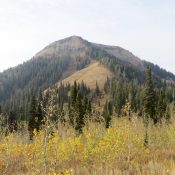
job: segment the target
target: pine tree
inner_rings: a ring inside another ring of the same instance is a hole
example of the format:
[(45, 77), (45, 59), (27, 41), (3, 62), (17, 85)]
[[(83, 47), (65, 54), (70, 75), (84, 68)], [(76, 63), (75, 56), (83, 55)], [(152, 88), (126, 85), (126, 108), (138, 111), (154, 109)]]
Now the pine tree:
[(78, 89), (76, 81), (74, 81), (74, 83), (71, 95), (72, 105), (73, 106), (75, 106), (77, 97)]
[(170, 106), (168, 104), (166, 108), (165, 115), (166, 123), (169, 124), (170, 122), (171, 115)]
[(103, 115), (105, 122), (105, 127), (108, 128), (109, 128), (110, 124), (112, 117), (111, 119), (112, 112), (113, 114), (112, 106), (111, 102), (106, 101), (103, 111)]
[(14, 112), (10, 111), (10, 113), (8, 117), (8, 126), (9, 132), (12, 132), (17, 130), (17, 124), (16, 117)]
[(39, 89), (38, 100), (38, 101), (42, 102), (43, 100), (43, 96), (42, 91), (43, 90)]
[(160, 120), (164, 117), (166, 110), (165, 95), (165, 93), (163, 89), (161, 89), (159, 93), (158, 99), (157, 110), (157, 114), (158, 120)]
[(105, 93), (108, 93), (110, 88), (110, 80), (108, 76), (107, 79), (104, 85), (104, 89)]
[(83, 109), (85, 113), (87, 113), (88, 103), (88, 98), (85, 96), (83, 100), (83, 108), (85, 109)]
[(96, 96), (98, 97), (100, 94), (99, 85), (98, 87), (98, 82), (96, 80)]
[(61, 123), (65, 123), (65, 120), (66, 122), (64, 115), (65, 117), (64, 104), (62, 101), (59, 107), (59, 118), (61, 122)]
[(82, 102), (81, 98), (82, 100), (82, 97), (80, 93), (77, 94), (76, 107), (76, 115), (77, 113), (76, 118), (76, 125), (75, 129), (80, 133), (82, 132), (82, 129), (84, 125), (84, 112)]
[(37, 105), (36, 98), (33, 94), (30, 104), (29, 117), (28, 128), (30, 136), (30, 139), (34, 138), (33, 137), (33, 133), (34, 129), (38, 128), (37, 127), (37, 120), (38, 122), (37, 113)]
[(89, 99), (87, 109), (88, 114), (91, 114), (92, 111), (91, 102)]
[(173, 96), (172, 94), (173, 98), (172, 96), (173, 100), (173, 106), (175, 106), (175, 88), (173, 88)]
[(40, 128), (44, 121), (42, 120), (44, 119), (42, 109), (41, 102), (38, 103), (37, 111), (37, 115), (36, 128), (38, 132)]
[(144, 98), (144, 118), (146, 123), (147, 123), (149, 118), (151, 118), (153, 120), (154, 124), (156, 124), (158, 120), (155, 114), (155, 103), (156, 99), (155, 98), (155, 94), (154, 90), (152, 76), (151, 69), (148, 65), (147, 70), (147, 75), (146, 84)]

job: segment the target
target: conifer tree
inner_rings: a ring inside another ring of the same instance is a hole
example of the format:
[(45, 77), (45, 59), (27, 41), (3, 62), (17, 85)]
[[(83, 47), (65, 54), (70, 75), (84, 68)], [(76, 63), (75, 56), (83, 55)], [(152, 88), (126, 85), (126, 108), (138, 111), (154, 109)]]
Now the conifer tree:
[(109, 92), (110, 84), (110, 80), (108, 76), (107, 79), (104, 85), (104, 89), (105, 93), (108, 93)]
[(38, 100), (38, 101), (42, 102), (43, 100), (43, 96), (42, 91), (43, 90), (39, 89)]
[(20, 105), (18, 111), (17, 110), (18, 114), (18, 121), (21, 121), (25, 119), (24, 113), (24, 109), (23, 109), (22, 105)]
[(90, 99), (88, 102), (87, 110), (90, 115), (92, 111), (91, 103)]
[(85, 96), (83, 100), (83, 106), (84, 110), (83, 108), (85, 114), (87, 112), (88, 104), (88, 98)]
[(12, 132), (17, 130), (17, 124), (16, 117), (14, 112), (10, 111), (8, 118), (8, 126), (9, 132)]
[(64, 107), (64, 103), (62, 101), (59, 107), (59, 118), (62, 124), (63, 123), (66, 121), (64, 116), (65, 114)]
[(108, 128), (109, 128), (110, 124), (112, 117), (111, 119), (112, 112), (113, 114), (112, 106), (111, 102), (106, 101), (103, 112), (103, 116), (105, 121), (105, 127)]
[(99, 85), (98, 87), (98, 82), (96, 80), (96, 96), (99, 96), (100, 94)]
[(169, 124), (170, 122), (171, 114), (170, 110), (170, 106), (168, 104), (166, 108), (165, 115), (166, 123)]
[(38, 132), (40, 128), (40, 127), (43, 123), (43, 117), (44, 119), (42, 109), (41, 102), (38, 103), (37, 111), (37, 115), (36, 128)]
[(154, 124), (156, 124), (158, 120), (157, 119), (156, 115), (155, 114), (155, 103), (156, 99), (155, 98), (155, 94), (154, 90), (152, 76), (151, 69), (148, 65), (147, 70), (147, 75), (146, 84), (144, 98), (144, 116), (145, 122), (148, 122), (148, 118), (151, 118), (153, 120)]
[(74, 83), (71, 95), (72, 102), (72, 106), (75, 106), (77, 97), (78, 89), (76, 81), (74, 81)]
[(80, 133), (82, 132), (82, 129), (84, 125), (84, 112), (82, 102), (81, 100), (82, 98), (80, 93), (77, 94), (76, 107), (76, 115), (77, 113), (76, 118), (76, 125), (75, 129)]
[(159, 93), (158, 99), (157, 110), (157, 114), (158, 120), (160, 120), (164, 117), (166, 110), (165, 95), (165, 93), (163, 89), (161, 89)]
[(38, 128), (37, 127), (37, 120), (38, 122), (37, 113), (37, 105), (36, 98), (33, 94), (30, 104), (29, 118), (28, 127), (28, 128), (30, 136), (30, 139), (34, 138), (33, 137), (33, 133), (34, 129)]
[(173, 100), (173, 106), (175, 106), (175, 88), (173, 88), (173, 96), (172, 94), (173, 98), (172, 96)]

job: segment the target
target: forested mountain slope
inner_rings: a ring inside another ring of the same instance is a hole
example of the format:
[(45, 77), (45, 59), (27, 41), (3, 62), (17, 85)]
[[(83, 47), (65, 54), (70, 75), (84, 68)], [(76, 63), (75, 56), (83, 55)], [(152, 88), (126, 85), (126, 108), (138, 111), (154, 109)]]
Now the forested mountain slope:
[(75, 73), (95, 61), (97, 61), (109, 70), (116, 77), (121, 78), (124, 80), (137, 82), (139, 84), (144, 84), (145, 80), (145, 72), (147, 65), (150, 65), (152, 69), (154, 78), (156, 85), (161, 87), (167, 83), (173, 84), (175, 81), (175, 76), (156, 65), (147, 62), (142, 60), (135, 56), (130, 52), (122, 48), (115, 46), (108, 46), (89, 42), (77, 36), (72, 36), (61, 40), (57, 41), (51, 44), (36, 54), (33, 58), (26, 62), (13, 68), (11, 68), (1, 73), (0, 74), (0, 103), (3, 109), (8, 112), (12, 110), (13, 111), (20, 111), (22, 108), (25, 112), (28, 108), (28, 103), (31, 97), (31, 94), (35, 94), (48, 88), (53, 86), (57, 83), (61, 81)]

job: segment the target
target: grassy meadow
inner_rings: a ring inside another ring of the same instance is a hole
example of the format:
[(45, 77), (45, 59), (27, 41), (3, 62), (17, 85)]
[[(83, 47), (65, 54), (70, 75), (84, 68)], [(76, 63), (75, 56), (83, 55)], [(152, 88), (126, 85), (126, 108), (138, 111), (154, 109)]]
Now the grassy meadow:
[(82, 134), (77, 134), (70, 126), (58, 124), (57, 126), (49, 125), (43, 128), (39, 133), (35, 132), (33, 140), (29, 140), (27, 129), (28, 128), (22, 127), (20, 131), (5, 136), (2, 131), (0, 137), (0, 174), (3, 175), (60, 175), (167, 175), (171, 175), (175, 174), (175, 120), (168, 124), (164, 122), (155, 126), (150, 123), (146, 130), (143, 122), (140, 118), (133, 116), (131, 121), (123, 117), (113, 119), (110, 129), (105, 129), (103, 121), (102, 123), (87, 122)]

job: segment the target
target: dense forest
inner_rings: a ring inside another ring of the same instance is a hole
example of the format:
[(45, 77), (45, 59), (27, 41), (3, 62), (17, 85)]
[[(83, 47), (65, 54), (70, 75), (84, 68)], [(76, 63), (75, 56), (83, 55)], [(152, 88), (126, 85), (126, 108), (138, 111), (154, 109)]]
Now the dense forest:
[[(95, 122), (104, 121), (106, 128), (109, 128), (113, 116), (119, 117), (126, 116), (131, 121), (131, 113), (135, 113), (139, 115), (145, 123), (145, 118), (150, 119), (156, 124), (165, 120), (169, 122), (174, 108), (175, 98), (175, 88), (171, 83), (170, 85), (164, 82), (160, 82), (160, 84), (155, 84), (152, 74), (151, 67), (148, 66), (144, 85), (135, 78), (133, 79), (122, 71), (117, 74), (118, 76), (111, 78), (107, 78), (106, 82), (104, 86), (104, 92), (101, 91), (98, 86), (98, 82), (96, 82), (96, 89), (92, 91), (83, 81), (79, 84), (75, 81), (73, 85), (67, 84), (65, 85), (61, 83), (60, 86), (53, 86), (44, 92), (40, 91), (32, 91), (27, 99), (29, 100), (27, 104), (23, 103), (26, 101), (20, 101), (20, 105), (17, 110), (10, 110), (9, 114), (1, 110), (1, 126), (9, 129), (10, 131), (17, 130), (21, 122), (25, 121), (28, 126), (28, 129), (32, 139), (32, 134), (35, 128), (38, 132), (41, 126), (45, 124), (47, 113), (50, 112), (49, 122), (58, 123), (68, 123), (76, 129), (78, 133), (81, 133), (87, 119)], [(102, 99), (102, 94), (105, 92), (107, 96), (106, 101), (104, 106), (100, 106), (103, 108), (102, 112), (96, 111), (95, 106), (98, 106), (97, 99)]]

